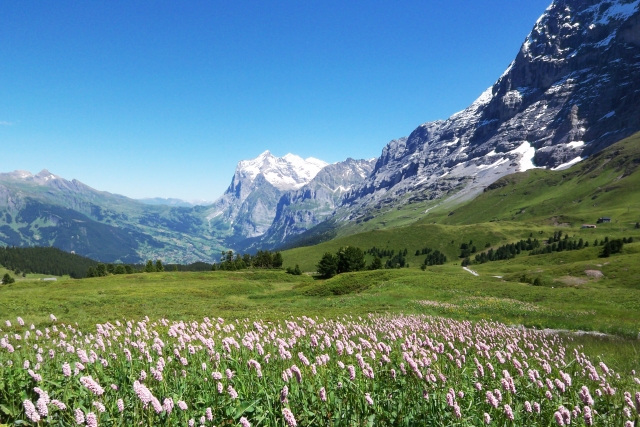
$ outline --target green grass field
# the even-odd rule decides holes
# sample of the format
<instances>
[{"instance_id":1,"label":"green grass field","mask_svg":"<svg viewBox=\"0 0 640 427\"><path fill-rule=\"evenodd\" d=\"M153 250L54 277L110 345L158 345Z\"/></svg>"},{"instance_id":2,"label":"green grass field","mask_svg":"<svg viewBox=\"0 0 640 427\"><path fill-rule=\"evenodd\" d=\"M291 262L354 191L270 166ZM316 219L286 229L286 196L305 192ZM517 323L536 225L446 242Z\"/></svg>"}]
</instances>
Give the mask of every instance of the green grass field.
<instances>
[{"instance_id":1,"label":"green grass field","mask_svg":"<svg viewBox=\"0 0 640 427\"><path fill-rule=\"evenodd\" d=\"M572 347L603 361L620 372L640 371L640 233L634 226L640 219L640 171L640 136L636 135L564 172L536 170L503 178L475 200L453 208L436 208L425 214L423 205L409 205L339 231L336 239L314 246L284 250L284 268L298 265L307 273L297 277L280 270L145 273L76 280L61 276L56 282L42 282L43 274L17 278L14 284L0 286L0 320L15 321L18 316L39 327L50 325L49 314L54 313L62 323L72 323L84 328L121 319L163 319L190 321L207 317L272 321L304 316L333 319L344 315L364 317L371 313L425 314L467 321L494 320L515 327L551 329L550 333L566 334ZM372 248L406 250L409 268L348 273L325 280L312 276L323 253L351 245L366 250ZM460 245L472 241L478 252L531 237L543 242L556 231L591 243L586 249L531 256L525 251L513 259L470 265L476 276L461 268ZM605 258L600 257L602 246L593 247L594 240L633 237L634 243L626 244L621 253ZM415 256L415 251L427 247L444 252L449 259L445 265L419 269L425 256ZM582 223L595 223L600 216L612 216L612 224L599 224L597 229L581 229ZM529 284L539 278L540 287ZM0 276L8 271L0 268Z\"/></svg>"}]
</instances>

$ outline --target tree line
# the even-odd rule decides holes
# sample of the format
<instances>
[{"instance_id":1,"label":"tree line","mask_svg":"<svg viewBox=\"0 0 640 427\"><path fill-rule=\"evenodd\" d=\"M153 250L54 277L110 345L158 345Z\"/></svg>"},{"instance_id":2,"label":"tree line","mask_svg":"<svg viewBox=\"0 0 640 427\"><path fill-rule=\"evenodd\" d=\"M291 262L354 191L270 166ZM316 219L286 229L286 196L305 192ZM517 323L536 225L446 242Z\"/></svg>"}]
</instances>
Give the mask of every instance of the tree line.
<instances>
[{"instance_id":1,"label":"tree line","mask_svg":"<svg viewBox=\"0 0 640 427\"><path fill-rule=\"evenodd\" d=\"M318 274L326 279L342 273L370 270L402 268L408 268L409 264L406 258L408 251L407 249L399 250L396 254L395 250L386 250L378 249L374 247L366 251L362 251L359 247L352 246L342 247L335 253L325 252L316 266ZM441 265L446 263L447 259L445 255L439 251L435 251L430 248L424 248L417 251L418 255L424 252L427 256L422 266L423 271L427 266L436 265ZM367 267L365 258L365 253L374 255L374 258ZM383 264L381 257L378 255L389 254L390 258Z\"/></svg>"},{"instance_id":2,"label":"tree line","mask_svg":"<svg viewBox=\"0 0 640 427\"><path fill-rule=\"evenodd\" d=\"M80 278L85 277L87 270L91 267L95 268L99 262L79 255L69 253L53 247L0 247L0 264L17 275L36 274L40 274L60 276L68 275L73 278Z\"/></svg>"},{"instance_id":3,"label":"tree line","mask_svg":"<svg viewBox=\"0 0 640 427\"><path fill-rule=\"evenodd\" d=\"M267 250L264 251L260 250L255 255L235 253L231 251L222 252L221 257L221 262L212 264L212 271L221 270L232 271L250 268L271 269L278 269L282 267L283 263L283 259L280 252L271 252Z\"/></svg>"}]
</instances>

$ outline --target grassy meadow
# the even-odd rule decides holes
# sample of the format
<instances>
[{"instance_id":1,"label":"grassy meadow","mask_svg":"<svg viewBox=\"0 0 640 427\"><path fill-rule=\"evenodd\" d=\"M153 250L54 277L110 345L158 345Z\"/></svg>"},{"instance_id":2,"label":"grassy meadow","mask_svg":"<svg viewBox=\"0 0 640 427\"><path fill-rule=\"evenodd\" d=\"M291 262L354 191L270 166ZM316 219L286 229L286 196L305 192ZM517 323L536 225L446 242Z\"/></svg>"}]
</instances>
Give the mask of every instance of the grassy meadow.
<instances>
[{"instance_id":1,"label":"grassy meadow","mask_svg":"<svg viewBox=\"0 0 640 427\"><path fill-rule=\"evenodd\" d=\"M489 417L499 425L549 426L557 416L578 419L577 425L592 425L574 407L589 400L582 394L578 400L578 384L584 383L597 394L598 425L620 426L634 418L623 410L622 392L614 397L613 389L639 391L640 354L640 230L634 227L640 219L640 172L640 136L636 135L565 171L532 170L500 179L474 200L455 207L438 207L431 202L401 207L342 228L330 242L283 251L284 268L299 265L304 274L297 276L278 270L143 273L76 280L60 276L56 282L43 282L43 275L16 276L16 283L0 286L0 331L4 336L0 356L0 422L28 423L21 414L31 414L32 426L47 409L43 390L15 396L16 391L43 381L39 372L15 368L42 364L51 392L76 406L76 421L100 418L101 425L195 425L198 415L202 424L283 426L294 412L301 425L479 425ZM322 255L346 246L407 251L408 268L345 273L326 280L313 275ZM478 253L529 238L542 242L560 230L572 240L590 242L584 249L536 255L524 251L511 259L461 267L460 245L472 243ZM80 380L90 392L71 381L86 367L63 377L57 364L73 356L75 348L89 345L106 356L89 357L88 372L117 386L93 403L90 390L98 390L84 376ZM547 394L536 370L527 378L517 359L499 378L476 380L484 375L461 351L501 366L504 353L528 359L547 375ZM40 332L64 324L68 357L49 340L51 364L24 343L32 338L30 324ZM236 383L228 373L224 391L201 376L208 366L239 373ZM594 240L633 238L620 252L604 259ZM425 247L444 252L447 264L420 269L424 256L414 254ZM494 355L451 334L452 329L472 334L479 343L489 335L498 352ZM107 356L103 338L116 340L126 337L119 347L141 352L137 362L129 350ZM71 425L74 421L70 412L46 415L49 425ZM595 223L600 216L611 216L614 222L591 229L580 228L583 223ZM411 389L406 409L388 397ZM176 358L149 335L148 328L171 344ZM322 354L316 341L330 328L336 332L325 338L328 353ZM428 388L404 370L406 361L419 379L434 378ZM211 319L227 322L223 347L219 347L220 328ZM189 401L190 409L172 413L173 402ZM292 356L304 371L293 381L291 361ZM266 378L257 389L254 377L262 364ZM359 365L363 378L344 370L347 363ZM349 354L330 343L342 335ZM152 355L142 350L153 345L160 358L151 366ZM323 369L330 359L344 359L339 368ZM272 365L256 342L275 353ZM367 353L367 345L381 337L385 343ZM523 342L542 353L513 348ZM543 410L530 412L531 402L542 402ZM411 335L416 327L424 328L424 338ZM166 363L170 368L165 382L162 373ZM197 336L204 345L188 344ZM303 384L301 374L314 380ZM231 323L246 335L235 334ZM149 368L156 381L146 379ZM117 383L129 387L120 393ZM506 401L497 391L502 385ZM64 392L52 387L63 383ZM285 337L276 346L275 336ZM454 384L445 385L450 374ZM349 341L357 335L360 344ZM308 364L312 354L317 364Z\"/></svg>"}]
</instances>

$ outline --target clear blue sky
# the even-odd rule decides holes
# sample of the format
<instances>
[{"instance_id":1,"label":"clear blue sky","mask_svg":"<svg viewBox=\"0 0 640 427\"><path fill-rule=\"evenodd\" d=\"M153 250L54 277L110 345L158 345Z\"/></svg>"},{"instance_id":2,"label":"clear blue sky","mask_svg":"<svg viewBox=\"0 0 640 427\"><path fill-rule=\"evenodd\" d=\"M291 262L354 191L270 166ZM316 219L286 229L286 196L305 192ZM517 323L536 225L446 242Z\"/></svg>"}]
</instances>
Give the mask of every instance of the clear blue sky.
<instances>
[{"instance_id":1,"label":"clear blue sky","mask_svg":"<svg viewBox=\"0 0 640 427\"><path fill-rule=\"evenodd\" d=\"M343 1L326 0L246 1L57 1L24 0L0 3L0 173L20 169L36 172L45 168L68 179L75 178L95 188L134 197L218 198L230 182L236 163L268 149L277 156L290 152L334 162L347 158L375 158L389 140L407 135L422 122L445 118L467 106L499 77L517 53L522 42L551 0L521 0Z\"/></svg>"}]
</instances>

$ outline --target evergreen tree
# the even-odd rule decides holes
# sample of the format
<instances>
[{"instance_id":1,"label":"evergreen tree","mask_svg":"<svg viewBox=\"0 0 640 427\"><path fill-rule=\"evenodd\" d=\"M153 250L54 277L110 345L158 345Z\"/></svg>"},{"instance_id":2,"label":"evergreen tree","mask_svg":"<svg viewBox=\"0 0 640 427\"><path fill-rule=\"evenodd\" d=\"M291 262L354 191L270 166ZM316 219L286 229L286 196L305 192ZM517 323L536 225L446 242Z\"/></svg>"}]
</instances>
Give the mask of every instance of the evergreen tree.
<instances>
[{"instance_id":1,"label":"evergreen tree","mask_svg":"<svg viewBox=\"0 0 640 427\"><path fill-rule=\"evenodd\" d=\"M148 260L146 263L144 270L144 272L149 273L155 272L155 268L152 260Z\"/></svg>"},{"instance_id":2,"label":"evergreen tree","mask_svg":"<svg viewBox=\"0 0 640 427\"><path fill-rule=\"evenodd\" d=\"M164 267L161 260L159 258L157 261L156 259L155 268L156 272L164 272Z\"/></svg>"},{"instance_id":3,"label":"evergreen tree","mask_svg":"<svg viewBox=\"0 0 640 427\"><path fill-rule=\"evenodd\" d=\"M635 225L635 229L640 229L640 222L637 222Z\"/></svg>"},{"instance_id":4,"label":"evergreen tree","mask_svg":"<svg viewBox=\"0 0 640 427\"><path fill-rule=\"evenodd\" d=\"M352 246L348 246L343 248L340 248L337 254L338 262L338 273L352 272L361 271L365 269L366 262L364 256L364 254L360 248Z\"/></svg>"},{"instance_id":5,"label":"evergreen tree","mask_svg":"<svg viewBox=\"0 0 640 427\"><path fill-rule=\"evenodd\" d=\"M125 270L126 274L133 274L134 272L133 267L129 265L125 265Z\"/></svg>"},{"instance_id":6,"label":"evergreen tree","mask_svg":"<svg viewBox=\"0 0 640 427\"><path fill-rule=\"evenodd\" d=\"M273 256L273 268L281 268L283 264L283 258L281 253L280 252L276 252Z\"/></svg>"},{"instance_id":7,"label":"evergreen tree","mask_svg":"<svg viewBox=\"0 0 640 427\"><path fill-rule=\"evenodd\" d=\"M116 267L115 265L114 274L118 275L125 274L126 272L124 265L120 264L119 263Z\"/></svg>"},{"instance_id":8,"label":"evergreen tree","mask_svg":"<svg viewBox=\"0 0 640 427\"><path fill-rule=\"evenodd\" d=\"M375 256L372 262L369 267L369 270L377 270L382 268L382 261L380 257L376 256Z\"/></svg>"},{"instance_id":9,"label":"evergreen tree","mask_svg":"<svg viewBox=\"0 0 640 427\"><path fill-rule=\"evenodd\" d=\"M338 270L338 258L333 254L327 251L322 257L317 266L317 270L320 275L326 278L332 277L337 274Z\"/></svg>"},{"instance_id":10,"label":"evergreen tree","mask_svg":"<svg viewBox=\"0 0 640 427\"><path fill-rule=\"evenodd\" d=\"M178 266L176 265L174 265L172 269L172 271L177 272L178 270Z\"/></svg>"},{"instance_id":11,"label":"evergreen tree","mask_svg":"<svg viewBox=\"0 0 640 427\"><path fill-rule=\"evenodd\" d=\"M10 284L15 282L15 279L10 276L9 273L5 273L2 279L2 283L3 285Z\"/></svg>"},{"instance_id":12,"label":"evergreen tree","mask_svg":"<svg viewBox=\"0 0 640 427\"><path fill-rule=\"evenodd\" d=\"M96 277L104 277L108 275L107 269L106 265L102 263L98 263L96 267Z\"/></svg>"},{"instance_id":13,"label":"evergreen tree","mask_svg":"<svg viewBox=\"0 0 640 427\"><path fill-rule=\"evenodd\" d=\"M96 277L96 272L94 268L95 267L89 267L87 271L86 276L88 278Z\"/></svg>"}]
</instances>

